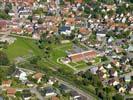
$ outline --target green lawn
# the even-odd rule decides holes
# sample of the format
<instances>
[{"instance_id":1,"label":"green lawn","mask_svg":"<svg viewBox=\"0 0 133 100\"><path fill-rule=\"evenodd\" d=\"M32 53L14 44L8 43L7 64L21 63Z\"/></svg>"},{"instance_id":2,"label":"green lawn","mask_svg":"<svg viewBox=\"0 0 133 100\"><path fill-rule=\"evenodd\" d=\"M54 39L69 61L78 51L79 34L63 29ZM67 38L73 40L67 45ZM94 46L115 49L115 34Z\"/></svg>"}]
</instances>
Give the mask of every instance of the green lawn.
<instances>
[{"instance_id":1,"label":"green lawn","mask_svg":"<svg viewBox=\"0 0 133 100\"><path fill-rule=\"evenodd\" d=\"M37 46L35 43L35 41L33 40L21 38L17 38L17 39L13 44L9 45L7 49L4 49L4 50L7 54L10 60L13 61L16 57L25 56L29 54L36 55L41 55L41 51Z\"/></svg>"},{"instance_id":2,"label":"green lawn","mask_svg":"<svg viewBox=\"0 0 133 100\"><path fill-rule=\"evenodd\" d=\"M86 63L87 62L81 61L76 63L78 63L77 67L76 65L75 68L80 69L84 68L88 66Z\"/></svg>"},{"instance_id":3,"label":"green lawn","mask_svg":"<svg viewBox=\"0 0 133 100\"><path fill-rule=\"evenodd\" d=\"M57 62L57 60L58 58L67 56L66 52L65 51L72 49L72 43L68 43L66 44L55 45L54 44L53 49L51 53L51 60L55 62Z\"/></svg>"},{"instance_id":4,"label":"green lawn","mask_svg":"<svg viewBox=\"0 0 133 100\"><path fill-rule=\"evenodd\" d=\"M94 57L95 63L99 63L101 60L101 58L100 57L96 57L95 59Z\"/></svg>"},{"instance_id":5,"label":"green lawn","mask_svg":"<svg viewBox=\"0 0 133 100\"><path fill-rule=\"evenodd\" d=\"M76 69L80 69L84 68L88 66L84 61L79 61L81 62L77 62L73 63L75 62L70 62L69 65L70 65L76 68Z\"/></svg>"},{"instance_id":6,"label":"green lawn","mask_svg":"<svg viewBox=\"0 0 133 100\"><path fill-rule=\"evenodd\" d=\"M62 68L66 71L73 71L73 70L64 64L58 63L57 60L58 58L65 57L67 55L65 51L71 49L72 47L72 43L68 43L66 44L62 44L58 45L54 44L51 45L52 49L50 53L51 56L50 57L48 60L48 61L45 59L42 60L37 63L41 66L50 67L50 66L56 68L57 69L58 68Z\"/></svg>"},{"instance_id":7,"label":"green lawn","mask_svg":"<svg viewBox=\"0 0 133 100\"><path fill-rule=\"evenodd\" d=\"M70 61L69 65L74 66L79 65L77 63L71 62Z\"/></svg>"}]
</instances>

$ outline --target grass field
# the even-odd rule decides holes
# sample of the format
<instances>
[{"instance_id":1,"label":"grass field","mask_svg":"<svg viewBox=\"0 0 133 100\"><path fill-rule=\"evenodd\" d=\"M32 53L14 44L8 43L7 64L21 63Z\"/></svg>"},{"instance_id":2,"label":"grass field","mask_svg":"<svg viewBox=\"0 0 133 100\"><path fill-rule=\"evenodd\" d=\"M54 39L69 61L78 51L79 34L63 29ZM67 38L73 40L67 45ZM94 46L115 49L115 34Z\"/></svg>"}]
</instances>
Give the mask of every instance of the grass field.
<instances>
[{"instance_id":1,"label":"grass field","mask_svg":"<svg viewBox=\"0 0 133 100\"><path fill-rule=\"evenodd\" d=\"M84 61L79 61L81 62L77 62L73 63L75 62L70 62L69 65L70 65L76 68L76 69L80 69L84 68L88 66Z\"/></svg>"},{"instance_id":2,"label":"grass field","mask_svg":"<svg viewBox=\"0 0 133 100\"><path fill-rule=\"evenodd\" d=\"M4 50L7 54L9 58L10 61L14 61L15 58L20 57L31 55L38 55L42 56L43 53L42 50L40 50L37 46L35 42L37 41L34 40L22 38L18 38L17 36L17 39L13 44L9 45L7 49L4 49ZM67 70L71 70L70 69L67 65L56 62L58 61L56 60L62 57L66 57L67 55L66 51L72 49L73 43L71 42L69 43L57 45L55 44L51 45L53 49L52 50L50 53L51 57L49 59L49 63L53 64L54 65L56 66L54 67L61 67ZM81 69L87 66L85 62L80 62L76 63L70 63L71 66L76 68L77 69ZM39 65L43 66L47 66L47 67L49 66L45 63L47 62L41 61L40 60Z\"/></svg>"},{"instance_id":3,"label":"grass field","mask_svg":"<svg viewBox=\"0 0 133 100\"><path fill-rule=\"evenodd\" d=\"M52 61L57 62L57 60L58 58L67 56L67 55L65 51L72 49L72 43L66 43L68 44L63 44L57 45L55 46L54 44L53 49L51 53L51 59Z\"/></svg>"},{"instance_id":4,"label":"grass field","mask_svg":"<svg viewBox=\"0 0 133 100\"><path fill-rule=\"evenodd\" d=\"M17 38L17 39L13 44L9 45L7 49L4 49L4 50L7 54L10 60L13 61L16 57L25 56L29 54L37 55L41 55L41 51L37 46L35 43L35 41L33 40L21 38Z\"/></svg>"}]
</instances>

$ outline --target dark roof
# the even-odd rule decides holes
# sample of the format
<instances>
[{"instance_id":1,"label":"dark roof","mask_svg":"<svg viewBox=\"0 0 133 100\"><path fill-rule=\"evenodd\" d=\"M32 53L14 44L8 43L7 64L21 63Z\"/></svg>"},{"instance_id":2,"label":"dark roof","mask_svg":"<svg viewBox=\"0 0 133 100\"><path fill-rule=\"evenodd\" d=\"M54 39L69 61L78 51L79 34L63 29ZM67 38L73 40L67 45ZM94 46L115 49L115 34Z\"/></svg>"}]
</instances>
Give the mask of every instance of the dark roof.
<instances>
[{"instance_id":1,"label":"dark roof","mask_svg":"<svg viewBox=\"0 0 133 100\"><path fill-rule=\"evenodd\" d=\"M23 89L23 93L30 93L30 90L25 89L24 91Z\"/></svg>"},{"instance_id":2,"label":"dark roof","mask_svg":"<svg viewBox=\"0 0 133 100\"><path fill-rule=\"evenodd\" d=\"M31 93L24 93L23 96L23 98L26 98L31 97Z\"/></svg>"},{"instance_id":3,"label":"dark roof","mask_svg":"<svg viewBox=\"0 0 133 100\"><path fill-rule=\"evenodd\" d=\"M76 91L71 91L71 96L75 97L73 96L79 96L78 92Z\"/></svg>"},{"instance_id":4,"label":"dark roof","mask_svg":"<svg viewBox=\"0 0 133 100\"><path fill-rule=\"evenodd\" d=\"M0 100L4 100L2 96L0 96Z\"/></svg>"},{"instance_id":5,"label":"dark roof","mask_svg":"<svg viewBox=\"0 0 133 100\"><path fill-rule=\"evenodd\" d=\"M60 89L64 90L68 90L68 87L66 85L62 84L60 85Z\"/></svg>"},{"instance_id":6,"label":"dark roof","mask_svg":"<svg viewBox=\"0 0 133 100\"><path fill-rule=\"evenodd\" d=\"M59 30L60 32L68 30L70 30L70 27L68 26L62 26Z\"/></svg>"},{"instance_id":7,"label":"dark roof","mask_svg":"<svg viewBox=\"0 0 133 100\"><path fill-rule=\"evenodd\" d=\"M16 75L20 75L21 73L22 72L18 69L17 68L13 74Z\"/></svg>"},{"instance_id":8,"label":"dark roof","mask_svg":"<svg viewBox=\"0 0 133 100\"><path fill-rule=\"evenodd\" d=\"M45 93L50 93L54 92L54 89L50 87L44 89L45 91Z\"/></svg>"}]
</instances>

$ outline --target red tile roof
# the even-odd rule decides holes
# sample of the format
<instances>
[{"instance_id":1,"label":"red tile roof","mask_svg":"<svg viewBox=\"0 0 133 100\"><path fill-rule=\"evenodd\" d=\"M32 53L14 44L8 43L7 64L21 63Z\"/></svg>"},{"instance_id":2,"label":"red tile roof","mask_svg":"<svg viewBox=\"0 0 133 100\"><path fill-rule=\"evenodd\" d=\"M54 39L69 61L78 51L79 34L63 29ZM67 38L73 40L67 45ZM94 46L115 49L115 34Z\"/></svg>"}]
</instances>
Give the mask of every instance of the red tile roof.
<instances>
[{"instance_id":1,"label":"red tile roof","mask_svg":"<svg viewBox=\"0 0 133 100\"><path fill-rule=\"evenodd\" d=\"M84 0L75 0L75 2L79 3L83 3Z\"/></svg>"},{"instance_id":2,"label":"red tile roof","mask_svg":"<svg viewBox=\"0 0 133 100\"><path fill-rule=\"evenodd\" d=\"M82 61L84 58L82 54L74 54L70 56L70 59L73 61L77 61L75 62Z\"/></svg>"},{"instance_id":3,"label":"red tile roof","mask_svg":"<svg viewBox=\"0 0 133 100\"><path fill-rule=\"evenodd\" d=\"M4 80L2 83L2 85L10 85L11 84L11 80Z\"/></svg>"},{"instance_id":4,"label":"red tile roof","mask_svg":"<svg viewBox=\"0 0 133 100\"><path fill-rule=\"evenodd\" d=\"M82 27L79 29L79 32L82 34L90 34L88 33L92 31L87 29L88 28Z\"/></svg>"},{"instance_id":5,"label":"red tile roof","mask_svg":"<svg viewBox=\"0 0 133 100\"><path fill-rule=\"evenodd\" d=\"M51 100L59 100L59 98L55 96L51 97Z\"/></svg>"},{"instance_id":6,"label":"red tile roof","mask_svg":"<svg viewBox=\"0 0 133 100\"><path fill-rule=\"evenodd\" d=\"M7 21L5 20L0 20L0 27L5 27L7 25Z\"/></svg>"},{"instance_id":7,"label":"red tile roof","mask_svg":"<svg viewBox=\"0 0 133 100\"><path fill-rule=\"evenodd\" d=\"M96 52L94 51L88 51L83 54L85 57L86 58L92 58L96 56Z\"/></svg>"},{"instance_id":8,"label":"red tile roof","mask_svg":"<svg viewBox=\"0 0 133 100\"><path fill-rule=\"evenodd\" d=\"M75 18L67 18L66 21L66 23L70 25L75 23Z\"/></svg>"},{"instance_id":9,"label":"red tile roof","mask_svg":"<svg viewBox=\"0 0 133 100\"><path fill-rule=\"evenodd\" d=\"M14 88L9 87L11 88L7 88L7 94L11 96L15 95L16 91L16 89Z\"/></svg>"},{"instance_id":10,"label":"red tile roof","mask_svg":"<svg viewBox=\"0 0 133 100\"><path fill-rule=\"evenodd\" d=\"M10 31L12 32L16 32L14 33L20 32L23 30L20 28L14 28Z\"/></svg>"},{"instance_id":11,"label":"red tile roof","mask_svg":"<svg viewBox=\"0 0 133 100\"><path fill-rule=\"evenodd\" d=\"M86 59L90 59L96 56L98 54L94 51L90 50L91 51L86 51L78 53L68 55L68 57L73 61L77 61L75 62L81 61Z\"/></svg>"},{"instance_id":12,"label":"red tile roof","mask_svg":"<svg viewBox=\"0 0 133 100\"><path fill-rule=\"evenodd\" d=\"M34 76L35 79L38 79L42 78L43 74L41 73L36 73Z\"/></svg>"}]
</instances>

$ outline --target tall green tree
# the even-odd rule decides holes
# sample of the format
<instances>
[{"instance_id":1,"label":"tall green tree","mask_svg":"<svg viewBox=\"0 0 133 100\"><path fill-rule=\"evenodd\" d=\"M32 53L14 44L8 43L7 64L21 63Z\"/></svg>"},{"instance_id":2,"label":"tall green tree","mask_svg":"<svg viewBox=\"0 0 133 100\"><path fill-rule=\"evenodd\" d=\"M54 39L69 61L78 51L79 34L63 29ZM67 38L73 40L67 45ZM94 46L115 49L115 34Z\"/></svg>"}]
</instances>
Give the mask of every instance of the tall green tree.
<instances>
[{"instance_id":1,"label":"tall green tree","mask_svg":"<svg viewBox=\"0 0 133 100\"><path fill-rule=\"evenodd\" d=\"M113 98L113 100L124 100L123 96L119 94L116 94Z\"/></svg>"},{"instance_id":2,"label":"tall green tree","mask_svg":"<svg viewBox=\"0 0 133 100\"><path fill-rule=\"evenodd\" d=\"M0 65L8 65L9 64L9 60L6 54L7 53L5 53L2 51L0 51Z\"/></svg>"}]
</instances>

